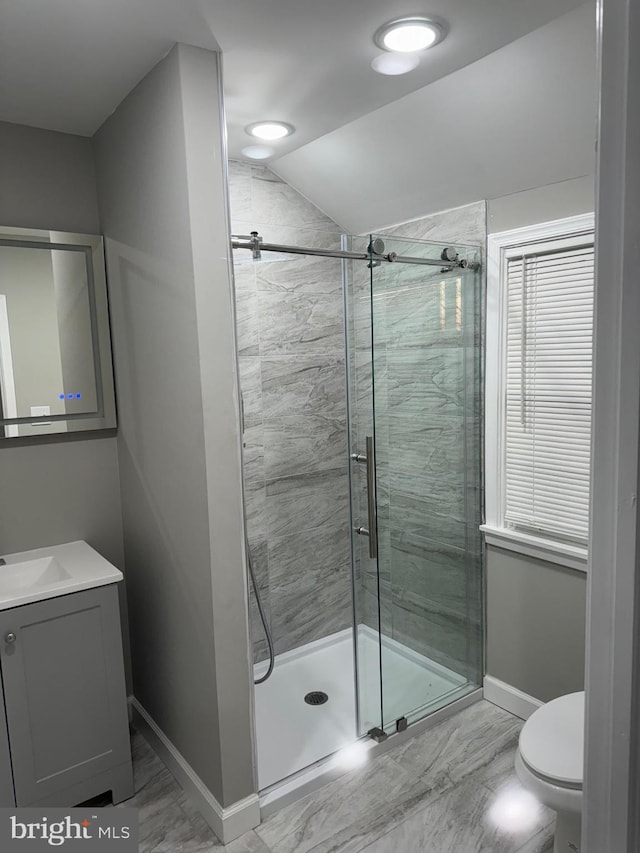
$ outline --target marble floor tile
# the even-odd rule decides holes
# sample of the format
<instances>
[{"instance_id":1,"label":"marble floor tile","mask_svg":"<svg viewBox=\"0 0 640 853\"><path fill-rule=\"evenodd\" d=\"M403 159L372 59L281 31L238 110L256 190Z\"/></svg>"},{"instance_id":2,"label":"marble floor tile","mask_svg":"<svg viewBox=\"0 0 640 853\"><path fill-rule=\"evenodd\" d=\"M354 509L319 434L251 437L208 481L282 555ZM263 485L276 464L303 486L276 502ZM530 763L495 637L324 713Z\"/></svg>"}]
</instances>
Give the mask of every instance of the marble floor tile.
<instances>
[{"instance_id":1,"label":"marble floor tile","mask_svg":"<svg viewBox=\"0 0 640 853\"><path fill-rule=\"evenodd\" d=\"M517 742L515 737L522 725L522 721L496 706L484 701L475 704L439 724L428 732L429 737L422 736L407 742L392 753L393 758L404 771L411 772L418 778L426 780L431 788L442 791L462 783L472 774L484 781L483 773L489 773L489 769L499 759L505 762L501 767L512 769L513 756ZM509 759L503 759L504 753L510 753Z\"/></svg>"},{"instance_id":2,"label":"marble floor tile","mask_svg":"<svg viewBox=\"0 0 640 853\"><path fill-rule=\"evenodd\" d=\"M503 744L502 748L493 760L475 772L473 778L490 790L496 792L506 784L517 783L517 778L514 767L514 758L518 745L521 726L518 726Z\"/></svg>"},{"instance_id":3,"label":"marble floor tile","mask_svg":"<svg viewBox=\"0 0 640 853\"><path fill-rule=\"evenodd\" d=\"M131 746L133 767L134 783L134 791L137 793L143 789L156 775L165 769L164 764L149 745L145 739L139 732L132 730L131 735Z\"/></svg>"},{"instance_id":4,"label":"marble floor tile","mask_svg":"<svg viewBox=\"0 0 640 853\"><path fill-rule=\"evenodd\" d=\"M224 849L228 853L270 853L269 849L254 831L250 831L234 841L225 846Z\"/></svg>"},{"instance_id":5,"label":"marble floor tile","mask_svg":"<svg viewBox=\"0 0 640 853\"><path fill-rule=\"evenodd\" d=\"M417 784L414 777L404 771L385 753L364 769L352 772L328 784L299 801L279 811L257 827L256 832L274 853L299 853L327 851L358 851L376 835L384 832L392 815L398 812L401 804L420 802L429 795L422 784Z\"/></svg>"},{"instance_id":6,"label":"marble floor tile","mask_svg":"<svg viewBox=\"0 0 640 853\"><path fill-rule=\"evenodd\" d=\"M140 732L131 729L131 741L135 796L115 807L135 808L138 813L139 835L139 853L273 853L252 830L227 845L221 843L187 795ZM112 807L110 794L88 801L98 807Z\"/></svg>"},{"instance_id":7,"label":"marble floor tile","mask_svg":"<svg viewBox=\"0 0 640 853\"><path fill-rule=\"evenodd\" d=\"M547 853L552 836L553 813L523 795L532 811L530 823L516 827L496 826L496 820L505 821L514 798L522 797L522 789L514 778L513 767L517 733L522 722L486 702L481 702L384 754L375 758L368 767L336 780L272 816L255 830L273 853L401 853L537 853Z\"/></svg>"},{"instance_id":8,"label":"marble floor tile","mask_svg":"<svg viewBox=\"0 0 640 853\"><path fill-rule=\"evenodd\" d=\"M190 840L183 842L173 843L169 841L162 842L153 849L150 853L215 853L251 853L272 853L254 832L251 831L226 845L222 845L215 836L209 841Z\"/></svg>"},{"instance_id":9,"label":"marble floor tile","mask_svg":"<svg viewBox=\"0 0 640 853\"><path fill-rule=\"evenodd\" d=\"M526 793L520 787L494 793L473 781L469 781L414 812L391 831L363 849L363 853L452 853L540 853L547 850L553 829L553 814L537 803L532 803L532 809L520 823L514 825L509 812L509 804Z\"/></svg>"},{"instance_id":10,"label":"marble floor tile","mask_svg":"<svg viewBox=\"0 0 640 853\"><path fill-rule=\"evenodd\" d=\"M513 771L513 762L521 721L484 700L372 759L366 767L350 772L270 816L258 828L223 846L176 782L139 733L131 733L136 795L121 805L138 809L140 830L140 853L340 853L552 853L553 814L522 791ZM524 802L529 820L515 825L509 819L514 802Z\"/></svg>"},{"instance_id":11,"label":"marble floor tile","mask_svg":"<svg viewBox=\"0 0 640 853\"><path fill-rule=\"evenodd\" d=\"M133 808L138 811L139 831L139 853L149 853L159 844L163 842L174 846L194 838L194 829L185 813L179 804L179 798L182 791L169 771L165 768L157 774L132 798L120 804L124 807Z\"/></svg>"}]
</instances>

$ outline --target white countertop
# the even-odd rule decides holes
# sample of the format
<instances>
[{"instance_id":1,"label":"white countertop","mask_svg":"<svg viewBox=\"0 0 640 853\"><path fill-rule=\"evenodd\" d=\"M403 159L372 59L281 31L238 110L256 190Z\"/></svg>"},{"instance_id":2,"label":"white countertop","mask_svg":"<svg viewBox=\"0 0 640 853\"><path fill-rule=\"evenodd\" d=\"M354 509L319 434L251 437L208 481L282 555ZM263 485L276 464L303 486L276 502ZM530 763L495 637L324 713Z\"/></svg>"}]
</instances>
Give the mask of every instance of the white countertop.
<instances>
[{"instance_id":1,"label":"white countertop","mask_svg":"<svg viewBox=\"0 0 640 853\"><path fill-rule=\"evenodd\" d=\"M0 556L6 561L6 565L0 565L0 610L6 609L82 590L118 582L123 579L122 573L85 542L80 540L74 542Z\"/></svg>"}]
</instances>

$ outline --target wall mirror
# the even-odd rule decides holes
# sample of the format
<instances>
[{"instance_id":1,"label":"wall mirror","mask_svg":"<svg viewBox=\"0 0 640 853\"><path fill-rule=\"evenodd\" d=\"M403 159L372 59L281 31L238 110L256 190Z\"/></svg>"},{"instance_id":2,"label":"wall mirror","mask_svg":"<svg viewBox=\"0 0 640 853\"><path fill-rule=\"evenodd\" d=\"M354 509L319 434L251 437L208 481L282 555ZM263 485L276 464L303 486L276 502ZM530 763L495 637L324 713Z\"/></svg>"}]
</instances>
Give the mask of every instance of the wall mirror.
<instances>
[{"instance_id":1,"label":"wall mirror","mask_svg":"<svg viewBox=\"0 0 640 853\"><path fill-rule=\"evenodd\" d=\"M110 428L116 426L116 416L103 245L101 236L0 226L0 439Z\"/></svg>"}]
</instances>

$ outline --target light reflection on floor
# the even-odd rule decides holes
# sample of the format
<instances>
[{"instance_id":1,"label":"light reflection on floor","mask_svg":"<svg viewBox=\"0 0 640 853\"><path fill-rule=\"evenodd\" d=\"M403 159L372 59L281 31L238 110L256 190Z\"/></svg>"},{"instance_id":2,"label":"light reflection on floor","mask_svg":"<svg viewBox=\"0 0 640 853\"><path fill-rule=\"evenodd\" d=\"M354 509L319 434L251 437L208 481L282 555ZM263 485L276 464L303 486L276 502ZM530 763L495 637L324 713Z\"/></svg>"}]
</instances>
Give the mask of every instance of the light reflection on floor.
<instances>
[{"instance_id":1,"label":"light reflection on floor","mask_svg":"<svg viewBox=\"0 0 640 853\"><path fill-rule=\"evenodd\" d=\"M541 820L543 808L539 801L517 781L511 780L496 792L495 799L488 813L487 817L490 824L501 831L509 833L526 833L531 831Z\"/></svg>"}]
</instances>

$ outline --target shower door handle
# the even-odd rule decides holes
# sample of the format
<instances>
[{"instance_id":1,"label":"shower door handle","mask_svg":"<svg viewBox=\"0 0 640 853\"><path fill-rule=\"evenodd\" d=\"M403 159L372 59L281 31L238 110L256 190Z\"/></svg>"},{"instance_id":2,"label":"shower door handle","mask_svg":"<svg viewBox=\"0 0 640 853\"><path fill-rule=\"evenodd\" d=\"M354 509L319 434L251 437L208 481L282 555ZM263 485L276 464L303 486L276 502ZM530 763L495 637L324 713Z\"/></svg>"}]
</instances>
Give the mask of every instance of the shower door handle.
<instances>
[{"instance_id":1,"label":"shower door handle","mask_svg":"<svg viewBox=\"0 0 640 853\"><path fill-rule=\"evenodd\" d=\"M359 526L354 529L357 534L367 536L369 540L369 556L374 560L377 556L377 524L376 501L376 476L374 442L372 436L366 436L366 454L356 452L351 454L353 461L366 464L367 499L368 527Z\"/></svg>"},{"instance_id":2,"label":"shower door handle","mask_svg":"<svg viewBox=\"0 0 640 853\"><path fill-rule=\"evenodd\" d=\"M368 518L369 542L369 557L373 559L377 557L378 552L377 533L376 490L376 481L375 458L374 442L372 436L366 436L366 468L367 490Z\"/></svg>"}]
</instances>

